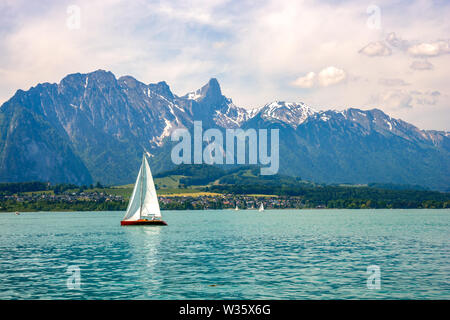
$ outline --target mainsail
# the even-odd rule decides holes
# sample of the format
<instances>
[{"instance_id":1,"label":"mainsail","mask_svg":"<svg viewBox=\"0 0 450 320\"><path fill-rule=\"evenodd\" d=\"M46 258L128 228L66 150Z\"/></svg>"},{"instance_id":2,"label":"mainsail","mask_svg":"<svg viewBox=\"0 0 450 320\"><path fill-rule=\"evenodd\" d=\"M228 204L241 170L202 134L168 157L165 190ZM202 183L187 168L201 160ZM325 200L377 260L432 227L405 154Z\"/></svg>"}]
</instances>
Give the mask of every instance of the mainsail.
<instances>
[{"instance_id":1,"label":"mainsail","mask_svg":"<svg viewBox=\"0 0 450 320\"><path fill-rule=\"evenodd\" d=\"M127 221L135 221L146 217L155 218L160 218L161 214L153 179L149 165L146 157L144 153L141 166L128 206L125 216L122 220Z\"/></svg>"}]
</instances>

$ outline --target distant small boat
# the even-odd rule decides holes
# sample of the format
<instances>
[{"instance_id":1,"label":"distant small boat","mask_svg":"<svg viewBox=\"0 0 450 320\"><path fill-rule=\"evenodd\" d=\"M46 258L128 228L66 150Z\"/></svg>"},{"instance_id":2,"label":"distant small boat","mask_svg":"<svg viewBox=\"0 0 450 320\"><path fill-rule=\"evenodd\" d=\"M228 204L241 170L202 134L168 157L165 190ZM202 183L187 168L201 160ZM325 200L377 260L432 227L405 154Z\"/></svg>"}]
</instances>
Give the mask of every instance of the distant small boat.
<instances>
[{"instance_id":1,"label":"distant small boat","mask_svg":"<svg viewBox=\"0 0 450 320\"><path fill-rule=\"evenodd\" d=\"M264 207L262 202L258 210L260 212L264 211Z\"/></svg>"},{"instance_id":2,"label":"distant small boat","mask_svg":"<svg viewBox=\"0 0 450 320\"><path fill-rule=\"evenodd\" d=\"M239 209L237 205L236 204L235 211L238 211Z\"/></svg>"},{"instance_id":3,"label":"distant small boat","mask_svg":"<svg viewBox=\"0 0 450 320\"><path fill-rule=\"evenodd\" d=\"M20 215L20 212L17 211L16 210L15 215Z\"/></svg>"},{"instance_id":4,"label":"distant small boat","mask_svg":"<svg viewBox=\"0 0 450 320\"><path fill-rule=\"evenodd\" d=\"M161 214L154 183L150 168L146 157L144 153L140 169L127 209L126 213L120 225L166 225L168 224L161 219Z\"/></svg>"}]
</instances>

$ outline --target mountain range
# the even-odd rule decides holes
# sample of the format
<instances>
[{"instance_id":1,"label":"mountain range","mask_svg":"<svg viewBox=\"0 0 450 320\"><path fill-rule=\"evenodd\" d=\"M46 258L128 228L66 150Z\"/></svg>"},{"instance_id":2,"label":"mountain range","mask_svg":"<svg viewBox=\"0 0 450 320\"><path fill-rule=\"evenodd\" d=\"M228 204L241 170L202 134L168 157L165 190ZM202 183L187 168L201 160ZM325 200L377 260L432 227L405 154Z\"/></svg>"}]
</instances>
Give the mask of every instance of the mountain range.
<instances>
[{"instance_id":1,"label":"mountain range","mask_svg":"<svg viewBox=\"0 0 450 320\"><path fill-rule=\"evenodd\" d=\"M171 142L170 133L177 128L192 129L194 121L202 121L203 128L263 128L280 130L280 173L320 183L342 183L363 184L377 182L416 185L448 191L450 187L450 132L422 130L402 120L392 118L379 109L365 110L350 108L342 111L332 110L317 110L301 102L295 103L275 101L251 110L236 106L231 99L223 95L218 81L214 78L201 88L181 96L175 95L165 81L147 85L130 76L116 77L110 71L98 70L87 74L69 74L58 83L41 83L26 91L20 90L0 107L0 181L43 181L88 184L98 181L104 184L125 184L134 182L143 151L149 154L154 173L174 167L170 159Z\"/></svg>"}]
</instances>

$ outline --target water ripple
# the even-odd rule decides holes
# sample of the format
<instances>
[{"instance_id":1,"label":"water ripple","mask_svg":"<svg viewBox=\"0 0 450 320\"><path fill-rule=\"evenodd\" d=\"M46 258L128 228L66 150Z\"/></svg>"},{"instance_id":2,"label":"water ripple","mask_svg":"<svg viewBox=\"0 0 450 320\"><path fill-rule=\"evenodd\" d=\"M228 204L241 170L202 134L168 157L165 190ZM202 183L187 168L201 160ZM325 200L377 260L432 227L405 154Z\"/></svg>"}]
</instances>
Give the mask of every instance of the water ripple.
<instances>
[{"instance_id":1,"label":"water ripple","mask_svg":"<svg viewBox=\"0 0 450 320\"><path fill-rule=\"evenodd\" d=\"M0 214L0 299L360 299L433 299L450 299L449 235L450 227L450 210L297 210L269 211L262 213L226 210L222 211L164 212L169 227L123 228L119 224L122 212L42 213ZM381 269L381 290L368 290L366 269L369 265L378 265ZM81 289L68 289L66 282L70 275L67 271L68 266L79 266L81 274Z\"/></svg>"}]
</instances>

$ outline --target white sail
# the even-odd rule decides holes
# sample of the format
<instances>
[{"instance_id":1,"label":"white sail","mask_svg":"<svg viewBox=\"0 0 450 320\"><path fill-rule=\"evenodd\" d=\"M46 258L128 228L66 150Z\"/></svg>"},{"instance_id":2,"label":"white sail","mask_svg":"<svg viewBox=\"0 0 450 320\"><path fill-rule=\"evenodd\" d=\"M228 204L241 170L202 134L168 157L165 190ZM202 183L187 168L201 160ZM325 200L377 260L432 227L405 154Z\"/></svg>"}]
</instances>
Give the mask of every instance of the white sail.
<instances>
[{"instance_id":1,"label":"white sail","mask_svg":"<svg viewBox=\"0 0 450 320\"><path fill-rule=\"evenodd\" d=\"M161 214L157 196L155 187L152 175L147 159L144 154L144 160L143 162L146 181L145 196L142 202L142 211L141 216L148 216L157 218L161 218Z\"/></svg>"},{"instance_id":2,"label":"white sail","mask_svg":"<svg viewBox=\"0 0 450 320\"><path fill-rule=\"evenodd\" d=\"M135 184L127 209L126 213L123 219L124 220L131 221L135 221L139 219L140 219L140 210L141 196L141 192L142 176L143 166L141 165Z\"/></svg>"},{"instance_id":3,"label":"white sail","mask_svg":"<svg viewBox=\"0 0 450 320\"><path fill-rule=\"evenodd\" d=\"M146 158L144 155L138 176L128 206L125 216L122 220L131 221L135 221L140 219L143 217L151 217L160 218L161 214L151 171Z\"/></svg>"},{"instance_id":4,"label":"white sail","mask_svg":"<svg viewBox=\"0 0 450 320\"><path fill-rule=\"evenodd\" d=\"M259 209L259 211L264 211L264 207L262 202Z\"/></svg>"}]
</instances>

